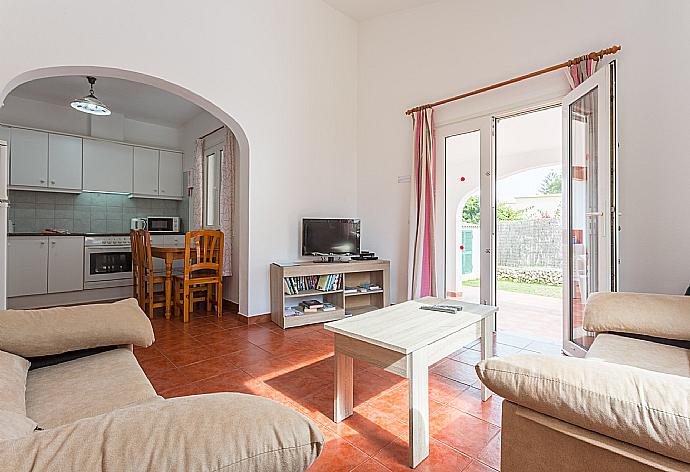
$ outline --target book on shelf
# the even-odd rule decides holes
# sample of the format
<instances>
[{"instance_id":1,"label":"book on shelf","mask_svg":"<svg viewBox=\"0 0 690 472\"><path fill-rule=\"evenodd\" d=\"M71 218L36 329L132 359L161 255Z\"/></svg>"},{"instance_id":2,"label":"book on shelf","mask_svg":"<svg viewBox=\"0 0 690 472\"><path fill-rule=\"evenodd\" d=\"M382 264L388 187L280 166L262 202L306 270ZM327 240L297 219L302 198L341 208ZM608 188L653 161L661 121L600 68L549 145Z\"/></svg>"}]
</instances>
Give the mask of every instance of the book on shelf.
<instances>
[{"instance_id":1,"label":"book on shelf","mask_svg":"<svg viewBox=\"0 0 690 472\"><path fill-rule=\"evenodd\" d=\"M344 289L344 293L346 294L350 294L357 293L358 291L357 287L347 287L347 285Z\"/></svg>"},{"instance_id":2,"label":"book on shelf","mask_svg":"<svg viewBox=\"0 0 690 472\"><path fill-rule=\"evenodd\" d=\"M324 306L323 302L322 302L318 300L313 299L309 300L305 300L301 302L300 301L300 305L308 309L316 309L323 308Z\"/></svg>"},{"instance_id":3,"label":"book on shelf","mask_svg":"<svg viewBox=\"0 0 690 472\"><path fill-rule=\"evenodd\" d=\"M322 311L327 312L331 311L335 311L337 308L336 306L330 303L324 303L323 306Z\"/></svg>"},{"instance_id":4,"label":"book on shelf","mask_svg":"<svg viewBox=\"0 0 690 472\"><path fill-rule=\"evenodd\" d=\"M284 316L286 317L299 316L304 314L305 313L298 308L299 307L293 306L291 307L285 307Z\"/></svg>"},{"instance_id":5,"label":"book on shelf","mask_svg":"<svg viewBox=\"0 0 690 472\"><path fill-rule=\"evenodd\" d=\"M341 281L341 274L328 274L330 275L312 276L305 276L285 277L283 280L284 293L288 295L298 295L300 292L312 290L323 291L332 291L340 289Z\"/></svg>"}]
</instances>

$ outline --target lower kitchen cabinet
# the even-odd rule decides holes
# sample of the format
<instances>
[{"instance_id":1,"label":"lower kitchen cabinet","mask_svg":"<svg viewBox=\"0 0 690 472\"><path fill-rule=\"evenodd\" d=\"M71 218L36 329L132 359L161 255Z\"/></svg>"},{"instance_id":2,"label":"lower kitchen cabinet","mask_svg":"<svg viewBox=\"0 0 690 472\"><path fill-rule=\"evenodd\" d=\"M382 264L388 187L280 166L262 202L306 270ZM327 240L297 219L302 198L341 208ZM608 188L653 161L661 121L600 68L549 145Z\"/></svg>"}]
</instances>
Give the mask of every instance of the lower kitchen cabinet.
<instances>
[{"instance_id":1,"label":"lower kitchen cabinet","mask_svg":"<svg viewBox=\"0 0 690 472\"><path fill-rule=\"evenodd\" d=\"M27 295L47 294L48 284L47 276L48 258L48 237L10 237L8 241L7 260L7 296L11 297Z\"/></svg>"},{"instance_id":2,"label":"lower kitchen cabinet","mask_svg":"<svg viewBox=\"0 0 690 472\"><path fill-rule=\"evenodd\" d=\"M82 236L25 237L18 236L8 238L7 296L12 297L83 290L84 256L84 240Z\"/></svg>"},{"instance_id":3,"label":"lower kitchen cabinet","mask_svg":"<svg viewBox=\"0 0 690 472\"><path fill-rule=\"evenodd\" d=\"M49 253L47 271L47 287L48 293L56 293L83 290L84 286L84 238L80 236L60 236L49 238Z\"/></svg>"}]
</instances>

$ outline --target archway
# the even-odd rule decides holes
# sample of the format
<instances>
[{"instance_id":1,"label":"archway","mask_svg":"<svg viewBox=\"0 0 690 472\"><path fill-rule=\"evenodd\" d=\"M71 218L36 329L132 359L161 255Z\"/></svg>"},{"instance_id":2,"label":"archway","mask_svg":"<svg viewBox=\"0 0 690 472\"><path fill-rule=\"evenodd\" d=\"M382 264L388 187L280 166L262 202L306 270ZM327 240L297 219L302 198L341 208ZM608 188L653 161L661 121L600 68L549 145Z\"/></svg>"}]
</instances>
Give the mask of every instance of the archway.
<instances>
[{"instance_id":1,"label":"archway","mask_svg":"<svg viewBox=\"0 0 690 472\"><path fill-rule=\"evenodd\" d=\"M121 79L144 84L155 87L185 99L201 108L219 120L232 131L238 143L239 151L239 164L238 168L240 185L238 191L239 246L237 252L239 263L239 309L242 314L249 315L249 198L250 168L249 162L250 154L249 141L245 132L241 125L227 112L200 95L184 87L161 78L138 72L118 68L97 66L57 66L36 69L24 72L16 76L0 88L0 107L4 104L6 98L17 87L25 83L40 79L65 76L94 76Z\"/></svg>"}]
</instances>

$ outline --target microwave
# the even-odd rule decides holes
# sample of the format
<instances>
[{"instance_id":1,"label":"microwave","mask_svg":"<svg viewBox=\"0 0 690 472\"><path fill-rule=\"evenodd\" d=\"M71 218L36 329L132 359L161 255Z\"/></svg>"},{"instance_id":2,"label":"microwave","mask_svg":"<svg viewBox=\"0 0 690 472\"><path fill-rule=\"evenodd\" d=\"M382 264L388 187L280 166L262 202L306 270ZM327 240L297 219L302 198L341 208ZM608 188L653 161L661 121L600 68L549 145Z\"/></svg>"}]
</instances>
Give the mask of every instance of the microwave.
<instances>
[{"instance_id":1,"label":"microwave","mask_svg":"<svg viewBox=\"0 0 690 472\"><path fill-rule=\"evenodd\" d=\"M157 216L150 216L145 218L145 229L150 232L155 233L179 233L181 230L179 217Z\"/></svg>"}]
</instances>

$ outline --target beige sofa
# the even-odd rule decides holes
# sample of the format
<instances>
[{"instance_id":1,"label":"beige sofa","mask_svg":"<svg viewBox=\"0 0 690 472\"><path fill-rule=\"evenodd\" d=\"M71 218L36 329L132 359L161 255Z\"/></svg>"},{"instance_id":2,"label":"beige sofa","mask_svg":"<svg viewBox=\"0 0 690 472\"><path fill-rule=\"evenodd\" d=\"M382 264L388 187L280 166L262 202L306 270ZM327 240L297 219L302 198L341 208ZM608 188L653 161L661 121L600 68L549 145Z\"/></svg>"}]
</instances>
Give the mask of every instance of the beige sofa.
<instances>
[{"instance_id":1,"label":"beige sofa","mask_svg":"<svg viewBox=\"0 0 690 472\"><path fill-rule=\"evenodd\" d=\"M493 358L478 364L477 371L480 378L489 388L506 399L503 404L501 466L502 472L577 471L633 472L638 471L690 471L690 348L690 297L625 293L602 293L592 295L588 301L585 317L585 330L598 333L585 359L540 355Z\"/></svg>"},{"instance_id":2,"label":"beige sofa","mask_svg":"<svg viewBox=\"0 0 690 472\"><path fill-rule=\"evenodd\" d=\"M308 418L274 401L256 396L232 393L201 395L166 400L157 395L133 355L131 345L150 346L154 340L151 324L133 299L111 304L36 310L0 310L0 471L304 471L321 452L324 440L319 430ZM41 367L29 370L28 358ZM75 359L64 361L74 350L79 352ZM108 350L98 349L104 346L117 346Z\"/></svg>"}]
</instances>

